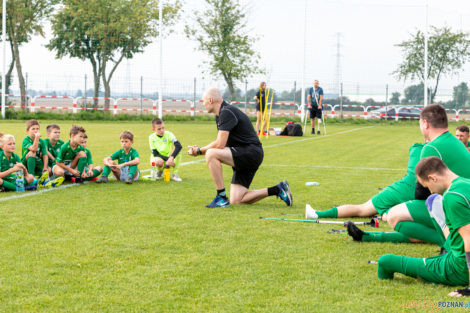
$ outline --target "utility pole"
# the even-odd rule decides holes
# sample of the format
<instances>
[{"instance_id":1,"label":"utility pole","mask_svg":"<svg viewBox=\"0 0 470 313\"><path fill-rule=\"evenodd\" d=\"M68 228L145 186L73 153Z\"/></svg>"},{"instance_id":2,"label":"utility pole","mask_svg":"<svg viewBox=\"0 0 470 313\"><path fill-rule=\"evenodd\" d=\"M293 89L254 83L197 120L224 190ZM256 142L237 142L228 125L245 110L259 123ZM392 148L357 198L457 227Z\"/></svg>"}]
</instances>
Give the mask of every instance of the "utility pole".
<instances>
[{"instance_id":1,"label":"utility pole","mask_svg":"<svg viewBox=\"0 0 470 313\"><path fill-rule=\"evenodd\" d=\"M337 34L336 32L337 41L335 58L336 56L336 66L334 84L334 88L337 89L337 92L339 98L340 93L342 80L341 61L341 56L342 56L340 52L341 48L341 40L342 34L338 32Z\"/></svg>"}]
</instances>

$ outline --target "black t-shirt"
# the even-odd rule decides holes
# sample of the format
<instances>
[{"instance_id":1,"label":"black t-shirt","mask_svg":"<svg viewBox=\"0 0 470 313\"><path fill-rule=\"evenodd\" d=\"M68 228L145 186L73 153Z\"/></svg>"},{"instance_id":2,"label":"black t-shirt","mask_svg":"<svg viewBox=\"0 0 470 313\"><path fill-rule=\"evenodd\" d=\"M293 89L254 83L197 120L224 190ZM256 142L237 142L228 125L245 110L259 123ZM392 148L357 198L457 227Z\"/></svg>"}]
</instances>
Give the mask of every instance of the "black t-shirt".
<instances>
[{"instance_id":1,"label":"black t-shirt","mask_svg":"<svg viewBox=\"0 0 470 313\"><path fill-rule=\"evenodd\" d=\"M227 102L223 101L219 114L216 118L217 126L217 130L229 131L229 135L226 146L229 147L236 147L241 146L256 145L261 147L261 143L248 116L234 106L228 104Z\"/></svg>"},{"instance_id":2,"label":"black t-shirt","mask_svg":"<svg viewBox=\"0 0 470 313\"><path fill-rule=\"evenodd\" d=\"M263 105L267 104L266 103L266 90L264 89L260 90L258 90L256 94L257 99L258 97L259 102L262 102Z\"/></svg>"}]
</instances>

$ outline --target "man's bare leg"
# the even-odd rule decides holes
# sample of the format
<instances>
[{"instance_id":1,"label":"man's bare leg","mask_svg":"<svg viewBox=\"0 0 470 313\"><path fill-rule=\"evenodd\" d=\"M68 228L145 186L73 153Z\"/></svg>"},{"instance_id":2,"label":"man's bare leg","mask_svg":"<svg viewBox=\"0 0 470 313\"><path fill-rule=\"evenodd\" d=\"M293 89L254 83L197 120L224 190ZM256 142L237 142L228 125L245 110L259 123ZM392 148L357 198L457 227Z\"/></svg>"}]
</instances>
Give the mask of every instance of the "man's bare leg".
<instances>
[{"instance_id":1,"label":"man's bare leg","mask_svg":"<svg viewBox=\"0 0 470 313\"><path fill-rule=\"evenodd\" d=\"M249 190L245 187L241 185L237 184L231 184L230 193L230 203L235 204L249 204L254 203L268 197L268 188L261 189L255 190Z\"/></svg>"},{"instance_id":2,"label":"man's bare leg","mask_svg":"<svg viewBox=\"0 0 470 313\"><path fill-rule=\"evenodd\" d=\"M375 208L372 203L372 200L368 200L368 201L362 204L358 205L342 205L337 207L338 214L338 218L349 217L367 217L372 216L378 214L377 210Z\"/></svg>"},{"instance_id":3,"label":"man's bare leg","mask_svg":"<svg viewBox=\"0 0 470 313\"><path fill-rule=\"evenodd\" d=\"M222 149L208 149L205 155L206 161L212 176L215 185L217 190L225 189L223 178L222 163L233 167L234 163L232 155L230 148L226 147Z\"/></svg>"}]
</instances>

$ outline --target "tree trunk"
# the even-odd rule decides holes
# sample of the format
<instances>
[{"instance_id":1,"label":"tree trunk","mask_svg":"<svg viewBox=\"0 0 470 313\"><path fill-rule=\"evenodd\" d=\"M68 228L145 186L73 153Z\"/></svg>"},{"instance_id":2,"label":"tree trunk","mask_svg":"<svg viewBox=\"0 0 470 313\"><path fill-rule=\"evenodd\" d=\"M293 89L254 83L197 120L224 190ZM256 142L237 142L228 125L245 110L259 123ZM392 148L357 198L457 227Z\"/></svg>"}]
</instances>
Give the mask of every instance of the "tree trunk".
<instances>
[{"instance_id":1,"label":"tree trunk","mask_svg":"<svg viewBox=\"0 0 470 313\"><path fill-rule=\"evenodd\" d=\"M5 81L6 79L6 87L5 85L6 94L10 94L9 89L11 85L11 80L13 69L14 71L15 60L16 59L12 58L9 68L6 74ZM13 57L13 46L11 40L10 42L10 46L12 54Z\"/></svg>"},{"instance_id":2,"label":"tree trunk","mask_svg":"<svg viewBox=\"0 0 470 313\"><path fill-rule=\"evenodd\" d=\"M97 69L96 63L94 62L92 62L93 73L94 83L93 104L93 108L96 109L98 108L98 102L100 83L100 77L99 72Z\"/></svg>"},{"instance_id":3,"label":"tree trunk","mask_svg":"<svg viewBox=\"0 0 470 313\"><path fill-rule=\"evenodd\" d=\"M228 87L230 92L231 97L230 102L235 101L235 94L234 85L232 77L230 77L226 74L223 74L224 79L227 84Z\"/></svg>"},{"instance_id":4,"label":"tree trunk","mask_svg":"<svg viewBox=\"0 0 470 313\"><path fill-rule=\"evenodd\" d=\"M106 111L109 110L109 106L110 102L108 98L110 97L110 88L109 83L106 77L106 73L107 57L105 56L103 56L102 66L101 69L101 77L102 79L105 92L105 97L104 108Z\"/></svg>"},{"instance_id":5,"label":"tree trunk","mask_svg":"<svg viewBox=\"0 0 470 313\"><path fill-rule=\"evenodd\" d=\"M19 46L16 40L12 39L13 43L13 55L16 65L17 72L20 89L21 97L21 107L26 109L26 91L25 80L22 73L22 66L20 60L19 50Z\"/></svg>"}]
</instances>

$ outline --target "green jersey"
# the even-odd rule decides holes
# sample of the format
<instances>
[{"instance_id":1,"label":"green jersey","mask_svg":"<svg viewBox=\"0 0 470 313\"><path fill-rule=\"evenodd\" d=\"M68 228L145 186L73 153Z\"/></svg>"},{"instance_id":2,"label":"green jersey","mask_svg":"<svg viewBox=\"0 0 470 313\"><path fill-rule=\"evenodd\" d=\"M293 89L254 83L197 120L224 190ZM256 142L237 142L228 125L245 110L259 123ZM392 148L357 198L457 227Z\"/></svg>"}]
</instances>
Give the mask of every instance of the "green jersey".
<instances>
[{"instance_id":1,"label":"green jersey","mask_svg":"<svg viewBox=\"0 0 470 313\"><path fill-rule=\"evenodd\" d=\"M112 154L110 157L113 160L118 160L118 164L120 164L134 160L134 159L139 158L139 153L133 148L131 148L127 154L125 153L124 149L121 149Z\"/></svg>"},{"instance_id":2,"label":"green jersey","mask_svg":"<svg viewBox=\"0 0 470 313\"><path fill-rule=\"evenodd\" d=\"M54 146L51 143L51 142L49 138L45 140L47 151L56 159L58 154L59 154L61 146L64 144L64 141L63 141L59 139ZM51 167L55 164L55 160L49 159L49 166Z\"/></svg>"},{"instance_id":3,"label":"green jersey","mask_svg":"<svg viewBox=\"0 0 470 313\"><path fill-rule=\"evenodd\" d=\"M151 134L149 137L149 141L150 149L151 151L155 149L157 150L159 154L163 155L168 157L173 149L174 145L175 142L178 141L174 135L174 134L169 131L165 131L164 135L160 136L155 133Z\"/></svg>"},{"instance_id":4,"label":"green jersey","mask_svg":"<svg viewBox=\"0 0 470 313\"><path fill-rule=\"evenodd\" d=\"M63 163L67 165L71 163L76 156L80 151L84 151L84 148L80 145L78 145L74 150L70 145L70 141L68 141L61 146L59 153L56 158L56 162L59 163Z\"/></svg>"},{"instance_id":5,"label":"green jersey","mask_svg":"<svg viewBox=\"0 0 470 313\"><path fill-rule=\"evenodd\" d=\"M456 258L461 258L465 261L465 255L464 242L458 231L458 229L470 223L470 179L459 177L454 180L449 188L443 193L443 208L444 210L446 223L450 232L447 239L447 242L450 246L452 252ZM466 263L462 261L463 265L462 271L466 271Z\"/></svg>"},{"instance_id":6,"label":"green jersey","mask_svg":"<svg viewBox=\"0 0 470 313\"><path fill-rule=\"evenodd\" d=\"M21 159L20 158L17 154L13 153L12 154L9 159L2 150L0 153L0 172L4 172L12 168L17 164L15 163L21 163ZM16 173L12 173L7 176L3 178L3 180L10 181L12 181L16 179Z\"/></svg>"},{"instance_id":7,"label":"green jersey","mask_svg":"<svg viewBox=\"0 0 470 313\"><path fill-rule=\"evenodd\" d=\"M87 165L93 164L91 152L89 149L85 148L84 147L87 158Z\"/></svg>"},{"instance_id":8,"label":"green jersey","mask_svg":"<svg viewBox=\"0 0 470 313\"><path fill-rule=\"evenodd\" d=\"M22 145L22 159L25 160L26 158L27 153L31 150L28 148L32 146L34 141L28 136L24 138ZM43 155L47 155L47 149L45 140L39 138L38 148L36 152L36 157L41 159Z\"/></svg>"},{"instance_id":9,"label":"green jersey","mask_svg":"<svg viewBox=\"0 0 470 313\"><path fill-rule=\"evenodd\" d=\"M432 156L440 158L452 172L461 177L470 178L470 153L458 139L449 132L445 132L424 146L421 153L421 159Z\"/></svg>"}]
</instances>

